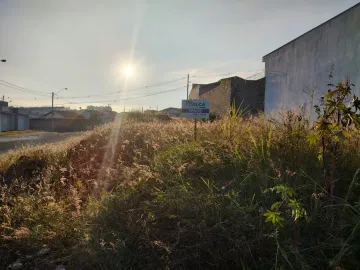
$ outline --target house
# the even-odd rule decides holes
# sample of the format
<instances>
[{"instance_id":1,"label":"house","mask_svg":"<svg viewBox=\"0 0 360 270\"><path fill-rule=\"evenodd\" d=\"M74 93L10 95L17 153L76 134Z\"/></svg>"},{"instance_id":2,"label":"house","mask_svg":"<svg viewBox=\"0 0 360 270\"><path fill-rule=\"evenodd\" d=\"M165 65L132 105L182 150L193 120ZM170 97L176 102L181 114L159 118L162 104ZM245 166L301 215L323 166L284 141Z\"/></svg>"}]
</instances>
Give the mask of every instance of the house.
<instances>
[{"instance_id":1,"label":"house","mask_svg":"<svg viewBox=\"0 0 360 270\"><path fill-rule=\"evenodd\" d=\"M268 113L275 110L282 109L290 109L310 102L309 92L315 89L317 94L314 98L314 101L318 100L319 96L323 94L328 90L329 76L332 65L334 65L332 83L335 84L343 81L345 76L349 75L351 82L356 86L353 90L355 95L359 96L360 92L360 3L311 30L264 56L266 80L265 90L265 112Z\"/></svg>"},{"instance_id":2,"label":"house","mask_svg":"<svg viewBox=\"0 0 360 270\"><path fill-rule=\"evenodd\" d=\"M8 102L2 101L0 101L0 132L2 132L12 130L25 130L29 129L29 115L23 110L19 108L8 107Z\"/></svg>"},{"instance_id":3,"label":"house","mask_svg":"<svg viewBox=\"0 0 360 270\"><path fill-rule=\"evenodd\" d=\"M117 115L117 112L108 110L103 110L101 111L100 112L100 117L103 123L108 123L114 121Z\"/></svg>"},{"instance_id":4,"label":"house","mask_svg":"<svg viewBox=\"0 0 360 270\"><path fill-rule=\"evenodd\" d=\"M24 107L18 108L28 112L26 113L29 114L30 118L40 118L44 117L44 113L45 114L52 111L52 107L50 106L45 106L41 107ZM54 111L63 110L67 109L66 108L62 106L60 107L54 107Z\"/></svg>"},{"instance_id":5,"label":"house","mask_svg":"<svg viewBox=\"0 0 360 270\"><path fill-rule=\"evenodd\" d=\"M90 109L86 109L88 110L84 110L74 111L82 115L84 119L94 119L98 118L100 119L102 123L108 123L114 121L116 117L117 113L113 111L107 110L102 110Z\"/></svg>"},{"instance_id":6,"label":"house","mask_svg":"<svg viewBox=\"0 0 360 270\"><path fill-rule=\"evenodd\" d=\"M58 132L70 132L87 130L92 128L100 123L89 118L87 119L78 111L65 110L63 111L54 111L54 116L52 119L52 112L46 113L44 117L36 118L30 118L30 129L37 130L51 131Z\"/></svg>"},{"instance_id":7,"label":"house","mask_svg":"<svg viewBox=\"0 0 360 270\"><path fill-rule=\"evenodd\" d=\"M234 104L236 108L245 108L252 113L263 111L264 107L265 78L254 80L247 80L236 76L234 77L226 78L210 84L193 84L189 97L189 99L202 99L210 101L210 111L219 117L226 115L230 110L232 105Z\"/></svg>"},{"instance_id":8,"label":"house","mask_svg":"<svg viewBox=\"0 0 360 270\"><path fill-rule=\"evenodd\" d=\"M174 117L179 117L181 114L181 109L179 108L170 107L165 109L164 109L160 111L163 115L164 114Z\"/></svg>"},{"instance_id":9,"label":"house","mask_svg":"<svg viewBox=\"0 0 360 270\"><path fill-rule=\"evenodd\" d=\"M54 115L52 118L52 112L46 113L44 116L44 118L49 119L53 119L51 118L58 119L85 119L83 115L82 114L75 111L67 110L63 110L65 111L54 111Z\"/></svg>"},{"instance_id":10,"label":"house","mask_svg":"<svg viewBox=\"0 0 360 270\"><path fill-rule=\"evenodd\" d=\"M91 115L91 110L80 110L75 112L78 113L85 119L90 119L92 114Z\"/></svg>"}]
</instances>

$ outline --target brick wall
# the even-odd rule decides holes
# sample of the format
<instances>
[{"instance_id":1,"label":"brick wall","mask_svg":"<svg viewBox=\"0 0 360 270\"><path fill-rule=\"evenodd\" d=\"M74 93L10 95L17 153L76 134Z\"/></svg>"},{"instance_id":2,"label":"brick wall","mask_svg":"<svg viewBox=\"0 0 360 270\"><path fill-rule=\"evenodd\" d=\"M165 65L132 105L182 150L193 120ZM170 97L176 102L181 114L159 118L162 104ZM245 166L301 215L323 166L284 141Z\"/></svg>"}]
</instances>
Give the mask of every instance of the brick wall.
<instances>
[{"instance_id":1,"label":"brick wall","mask_svg":"<svg viewBox=\"0 0 360 270\"><path fill-rule=\"evenodd\" d=\"M196 85L196 86L192 88L189 94L189 99L199 99L199 95L200 85Z\"/></svg>"},{"instance_id":2,"label":"brick wall","mask_svg":"<svg viewBox=\"0 0 360 270\"><path fill-rule=\"evenodd\" d=\"M232 80L232 100L234 100L237 107L241 105L242 108L248 108L251 112L255 112L264 111L265 87L265 78L257 80L245 80L235 76Z\"/></svg>"},{"instance_id":3,"label":"brick wall","mask_svg":"<svg viewBox=\"0 0 360 270\"><path fill-rule=\"evenodd\" d=\"M222 80L221 83L216 83L217 86L211 90L210 90L203 94L199 97L193 98L195 99L199 98L197 99L209 100L210 102L210 111L214 113L216 114L214 115L220 116L224 115L230 110L231 90L231 80ZM201 88L200 91L201 93Z\"/></svg>"},{"instance_id":4,"label":"brick wall","mask_svg":"<svg viewBox=\"0 0 360 270\"><path fill-rule=\"evenodd\" d=\"M247 80L237 77L233 77L231 78L223 79L216 83L201 85L196 85L192 89L189 95L189 99L202 99L210 101L210 111L215 113L218 116L223 116L228 113L231 107L232 101L234 101L237 107L241 105L243 108L247 107L252 112L264 111L265 82L265 78L257 80Z\"/></svg>"}]
</instances>

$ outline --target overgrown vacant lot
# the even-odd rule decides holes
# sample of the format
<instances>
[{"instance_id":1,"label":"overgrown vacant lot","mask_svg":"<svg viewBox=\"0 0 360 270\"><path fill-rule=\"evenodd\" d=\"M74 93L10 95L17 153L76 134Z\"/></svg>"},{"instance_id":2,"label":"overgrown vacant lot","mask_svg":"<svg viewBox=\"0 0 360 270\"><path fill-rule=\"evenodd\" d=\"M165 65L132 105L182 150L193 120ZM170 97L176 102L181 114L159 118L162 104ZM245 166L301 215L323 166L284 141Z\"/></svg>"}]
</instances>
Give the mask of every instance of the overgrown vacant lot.
<instances>
[{"instance_id":1,"label":"overgrown vacant lot","mask_svg":"<svg viewBox=\"0 0 360 270\"><path fill-rule=\"evenodd\" d=\"M1 234L0 263L3 269L55 269L61 265L66 269L360 269L360 215L358 170L360 166L359 134L350 130L335 152L325 151L321 156L321 138L317 141L310 127L299 114L285 113L276 120L266 120L261 116L248 120L238 117L227 118L213 123L201 122L198 126L198 141L193 141L193 123L189 121L126 121L98 128L82 137L56 144L19 149L0 157L1 196L0 207Z\"/></svg>"}]
</instances>

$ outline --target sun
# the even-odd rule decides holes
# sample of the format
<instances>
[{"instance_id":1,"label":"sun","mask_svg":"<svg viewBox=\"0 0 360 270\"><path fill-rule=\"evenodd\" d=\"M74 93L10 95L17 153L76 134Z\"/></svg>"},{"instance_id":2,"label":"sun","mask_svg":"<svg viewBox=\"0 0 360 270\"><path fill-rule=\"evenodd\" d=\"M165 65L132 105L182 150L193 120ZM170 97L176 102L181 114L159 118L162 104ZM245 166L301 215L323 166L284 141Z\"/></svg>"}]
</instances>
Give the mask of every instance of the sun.
<instances>
[{"instance_id":1,"label":"sun","mask_svg":"<svg viewBox=\"0 0 360 270\"><path fill-rule=\"evenodd\" d=\"M127 66L124 71L126 72L124 73L128 76L132 74L133 72L133 70L131 66Z\"/></svg>"}]
</instances>

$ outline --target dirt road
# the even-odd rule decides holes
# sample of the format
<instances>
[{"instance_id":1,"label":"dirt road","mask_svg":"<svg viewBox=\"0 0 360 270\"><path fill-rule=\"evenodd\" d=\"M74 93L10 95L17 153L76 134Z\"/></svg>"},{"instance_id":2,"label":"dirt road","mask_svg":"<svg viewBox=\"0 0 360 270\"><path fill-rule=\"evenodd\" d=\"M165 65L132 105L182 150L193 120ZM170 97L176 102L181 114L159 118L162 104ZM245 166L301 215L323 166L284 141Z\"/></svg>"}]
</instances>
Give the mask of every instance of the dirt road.
<instances>
[{"instance_id":1,"label":"dirt road","mask_svg":"<svg viewBox=\"0 0 360 270\"><path fill-rule=\"evenodd\" d=\"M34 133L14 135L0 135L0 155L8 151L24 144L28 144L33 145L47 143L56 142L61 141L73 136L80 135L82 132L69 132L65 133L47 132L38 132Z\"/></svg>"}]
</instances>

